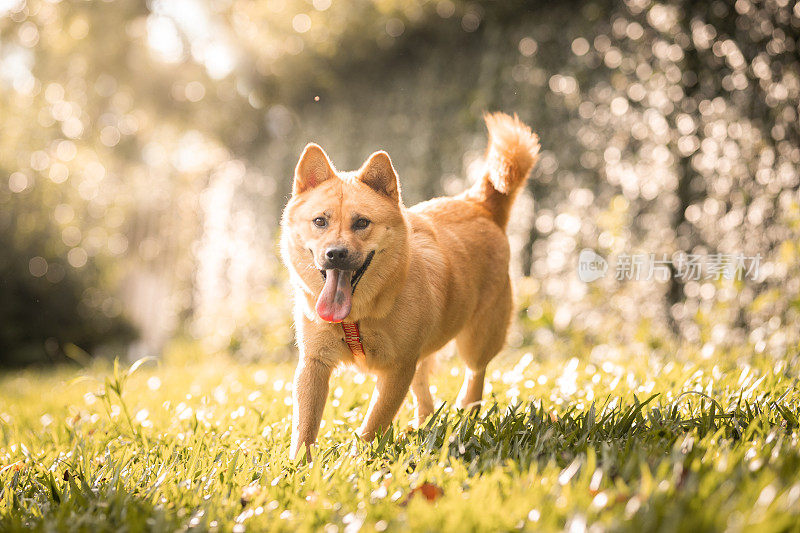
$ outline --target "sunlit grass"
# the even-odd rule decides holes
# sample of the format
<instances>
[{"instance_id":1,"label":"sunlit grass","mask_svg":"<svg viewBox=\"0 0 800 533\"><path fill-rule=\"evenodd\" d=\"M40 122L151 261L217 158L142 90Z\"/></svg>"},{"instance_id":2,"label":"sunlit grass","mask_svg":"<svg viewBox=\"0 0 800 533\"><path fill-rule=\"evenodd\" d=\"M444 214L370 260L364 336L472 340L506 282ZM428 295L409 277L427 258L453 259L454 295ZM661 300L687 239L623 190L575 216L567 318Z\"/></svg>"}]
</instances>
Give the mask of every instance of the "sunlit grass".
<instances>
[{"instance_id":1,"label":"sunlit grass","mask_svg":"<svg viewBox=\"0 0 800 533\"><path fill-rule=\"evenodd\" d=\"M9 373L0 382L0 529L172 530L395 530L634 530L786 530L797 527L800 504L797 362L728 356L702 362L665 361L643 354L626 362L553 359L543 363L533 354L508 354L492 368L487 403L479 418L466 418L445 403L421 431L410 430L411 404L405 404L391 433L367 445L355 438L354 430L363 418L373 380L347 369L334 377L314 463L294 464L288 461L292 364L239 365L223 357L199 358L186 347L160 363L145 361L132 369L99 363L89 369ZM443 360L435 380L437 399L453 400L463 373L456 360ZM426 482L442 489L429 500L417 489Z\"/></svg>"}]
</instances>

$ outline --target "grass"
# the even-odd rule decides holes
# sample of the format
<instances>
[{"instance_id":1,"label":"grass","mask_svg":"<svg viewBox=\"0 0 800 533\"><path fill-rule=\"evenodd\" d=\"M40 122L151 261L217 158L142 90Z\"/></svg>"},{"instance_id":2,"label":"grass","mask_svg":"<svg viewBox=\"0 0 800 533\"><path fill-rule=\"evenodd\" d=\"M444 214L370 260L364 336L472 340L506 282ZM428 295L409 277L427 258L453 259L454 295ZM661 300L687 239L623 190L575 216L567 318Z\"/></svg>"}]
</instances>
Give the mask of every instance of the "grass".
<instances>
[{"instance_id":1,"label":"grass","mask_svg":"<svg viewBox=\"0 0 800 533\"><path fill-rule=\"evenodd\" d=\"M314 462L300 465L288 461L292 364L239 365L223 357L167 357L164 363L144 361L127 369L97 362L87 369L17 372L0 377L0 530L58 530L381 531L385 530L456 531L512 530L625 531L800 531L800 446L798 442L798 359L779 361L756 355L719 354L712 361L688 350L672 362L658 355L539 361L530 354L507 354L491 368L489 399L479 418L465 417L445 403L420 431L405 429L412 407L405 404L392 431L367 445L352 434L364 415L373 381L348 369L335 375ZM456 360L444 360L436 376L436 397L453 400L463 373Z\"/></svg>"}]
</instances>

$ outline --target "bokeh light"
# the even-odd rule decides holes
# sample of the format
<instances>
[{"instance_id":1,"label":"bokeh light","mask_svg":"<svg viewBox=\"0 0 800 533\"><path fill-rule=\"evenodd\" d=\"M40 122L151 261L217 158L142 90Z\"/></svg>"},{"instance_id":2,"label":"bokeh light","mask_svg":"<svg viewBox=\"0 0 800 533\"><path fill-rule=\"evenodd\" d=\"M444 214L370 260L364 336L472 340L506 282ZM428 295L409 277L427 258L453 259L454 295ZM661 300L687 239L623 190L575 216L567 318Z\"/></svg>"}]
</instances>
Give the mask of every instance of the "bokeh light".
<instances>
[{"instance_id":1,"label":"bokeh light","mask_svg":"<svg viewBox=\"0 0 800 533\"><path fill-rule=\"evenodd\" d=\"M657 345L670 338L714 347L749 342L759 351L780 356L800 341L796 326L800 304L800 127L800 64L797 53L800 19L798 7L784 1L686 2L638 0L524 7L447 0L411 2L215 2L200 0L95 3L7 0L0 3L0 242L7 251L0 260L5 285L2 312L0 346L27 361L57 356L70 343L93 353L130 351L132 356L158 354L174 336L194 336L211 350L226 350L247 358L293 354L289 294L275 248L279 218L298 153L307 141L321 142L339 168L356 168L372 151L386 148L399 170L407 203L461 191L483 170L482 110L516 112L540 134L543 150L531 184L516 205L509 232L519 313L510 341L514 348L528 343L544 353L572 338ZM611 259L625 253L761 254L763 261L758 279L636 283L605 278L587 286L575 276L578 252L588 247ZM30 335L23 324L43 308L54 325Z\"/></svg>"}]
</instances>

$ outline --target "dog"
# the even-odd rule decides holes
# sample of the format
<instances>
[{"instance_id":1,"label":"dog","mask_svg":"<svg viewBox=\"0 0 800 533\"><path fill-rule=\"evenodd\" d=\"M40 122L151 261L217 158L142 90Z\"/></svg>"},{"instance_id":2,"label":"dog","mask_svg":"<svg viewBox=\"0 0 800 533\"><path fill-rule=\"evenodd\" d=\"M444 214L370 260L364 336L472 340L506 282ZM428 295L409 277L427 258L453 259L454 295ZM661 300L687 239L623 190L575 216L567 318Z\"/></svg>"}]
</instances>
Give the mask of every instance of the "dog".
<instances>
[{"instance_id":1,"label":"dog","mask_svg":"<svg viewBox=\"0 0 800 533\"><path fill-rule=\"evenodd\" d=\"M433 354L453 338L467 369L455 406L474 411L479 410L487 365L503 347L512 311L512 290L509 275L509 245L505 230L514 198L526 181L539 155L538 137L515 116L498 113L484 115L489 137L485 170L480 180L460 195L433 199L408 208L403 205L397 173L386 151L374 152L357 171L338 172L320 145L307 144L296 166L291 196L282 214L280 247L294 293L294 318L300 357L294 377L292 431L290 456L293 460L303 448L308 459L318 433L334 366L349 362L376 376L376 386L358 435L367 441L389 428L410 387L415 401L415 419L421 425L434 409L428 381Z\"/></svg>"}]
</instances>

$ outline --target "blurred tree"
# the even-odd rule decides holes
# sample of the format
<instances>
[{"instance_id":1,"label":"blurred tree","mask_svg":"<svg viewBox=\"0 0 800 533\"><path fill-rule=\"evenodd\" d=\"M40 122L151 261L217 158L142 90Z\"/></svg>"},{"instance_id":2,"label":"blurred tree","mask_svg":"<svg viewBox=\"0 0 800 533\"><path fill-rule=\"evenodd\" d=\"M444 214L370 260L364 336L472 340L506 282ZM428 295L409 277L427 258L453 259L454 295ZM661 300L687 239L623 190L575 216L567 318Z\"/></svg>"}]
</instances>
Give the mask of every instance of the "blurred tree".
<instances>
[{"instance_id":1,"label":"blurred tree","mask_svg":"<svg viewBox=\"0 0 800 533\"><path fill-rule=\"evenodd\" d=\"M215 349L232 349L246 357L290 352L291 333L284 275L274 251L279 213L289 192L291 171L305 142L321 142L339 168L356 168L373 150L388 149L400 173L406 203L462 190L480 171L485 139L480 118L484 109L516 112L541 134L543 151L529 190L520 201L509 232L520 282L521 327L511 341L548 344L558 335L599 343L610 341L660 343L673 336L708 345L748 342L779 355L797 344L800 300L798 104L800 100L800 9L783 0L504 2L443 0L212 2L201 0L118 0L111 2L20 0L0 6L0 170L8 185L0 188L0 233L10 252L4 260L3 351L15 360L31 358L31 347L75 344L91 352L114 338L127 319L141 334L133 354L156 353L176 329L195 334ZM623 253L761 253L762 268L756 280L672 280L667 283L602 280L588 286L575 277L577 254L587 246L612 259ZM50 316L60 328L37 326L30 316ZM69 317L56 309L83 309Z\"/></svg>"}]
</instances>

